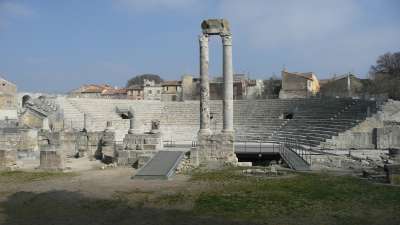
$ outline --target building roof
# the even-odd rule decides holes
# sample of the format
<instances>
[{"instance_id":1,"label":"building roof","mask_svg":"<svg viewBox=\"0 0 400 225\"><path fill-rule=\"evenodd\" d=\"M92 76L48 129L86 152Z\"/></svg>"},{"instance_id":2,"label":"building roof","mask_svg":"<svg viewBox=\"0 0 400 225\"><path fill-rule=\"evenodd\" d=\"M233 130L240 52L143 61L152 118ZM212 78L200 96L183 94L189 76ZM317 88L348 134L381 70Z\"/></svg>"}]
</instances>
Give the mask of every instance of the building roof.
<instances>
[{"instance_id":1,"label":"building roof","mask_svg":"<svg viewBox=\"0 0 400 225\"><path fill-rule=\"evenodd\" d=\"M143 86L139 85L132 85L128 87L127 90L143 90Z\"/></svg>"},{"instance_id":2,"label":"building roof","mask_svg":"<svg viewBox=\"0 0 400 225\"><path fill-rule=\"evenodd\" d=\"M120 88L122 89L104 89L101 94L104 95L112 95L127 94L128 89L124 88Z\"/></svg>"},{"instance_id":3,"label":"building roof","mask_svg":"<svg viewBox=\"0 0 400 225\"><path fill-rule=\"evenodd\" d=\"M100 85L94 84L86 84L76 89L71 92L76 93L101 93L106 89L111 89L113 88L109 85L105 84Z\"/></svg>"},{"instance_id":4,"label":"building roof","mask_svg":"<svg viewBox=\"0 0 400 225\"><path fill-rule=\"evenodd\" d=\"M351 78L357 78L355 75L351 74L343 74L345 75L336 76L336 75L331 78L332 81L336 80L340 80L346 78L346 80L349 75Z\"/></svg>"},{"instance_id":5,"label":"building roof","mask_svg":"<svg viewBox=\"0 0 400 225\"><path fill-rule=\"evenodd\" d=\"M166 81L162 82L162 86L181 86L181 81L174 80L172 81Z\"/></svg>"},{"instance_id":6,"label":"building roof","mask_svg":"<svg viewBox=\"0 0 400 225\"><path fill-rule=\"evenodd\" d=\"M301 73L297 72L291 72L283 71L285 74L293 76L298 76L309 80L313 80L313 77L312 77L314 73L312 72Z\"/></svg>"}]
</instances>

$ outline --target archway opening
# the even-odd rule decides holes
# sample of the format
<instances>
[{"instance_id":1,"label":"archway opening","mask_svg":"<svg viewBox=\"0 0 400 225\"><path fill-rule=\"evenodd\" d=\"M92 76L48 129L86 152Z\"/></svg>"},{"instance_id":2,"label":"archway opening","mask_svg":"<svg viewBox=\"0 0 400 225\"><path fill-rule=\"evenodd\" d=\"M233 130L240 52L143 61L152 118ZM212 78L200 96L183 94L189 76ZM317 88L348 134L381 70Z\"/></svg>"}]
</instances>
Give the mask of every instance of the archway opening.
<instances>
[{"instance_id":1,"label":"archway opening","mask_svg":"<svg viewBox=\"0 0 400 225\"><path fill-rule=\"evenodd\" d=\"M25 107L25 104L32 98L28 95L24 95L22 98L22 107Z\"/></svg>"},{"instance_id":2,"label":"archway opening","mask_svg":"<svg viewBox=\"0 0 400 225\"><path fill-rule=\"evenodd\" d=\"M293 119L294 115L293 113L284 113L283 118L286 119Z\"/></svg>"}]
</instances>

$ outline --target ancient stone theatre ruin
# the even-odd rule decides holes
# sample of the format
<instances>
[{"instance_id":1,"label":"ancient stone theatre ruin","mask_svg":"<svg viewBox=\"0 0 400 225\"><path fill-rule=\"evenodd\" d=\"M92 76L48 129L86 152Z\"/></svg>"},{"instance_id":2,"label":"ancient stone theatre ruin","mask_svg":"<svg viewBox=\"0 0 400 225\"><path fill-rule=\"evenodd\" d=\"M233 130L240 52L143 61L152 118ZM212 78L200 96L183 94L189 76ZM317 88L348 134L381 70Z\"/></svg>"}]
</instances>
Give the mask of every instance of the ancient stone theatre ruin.
<instances>
[{"instance_id":1,"label":"ancient stone theatre ruin","mask_svg":"<svg viewBox=\"0 0 400 225\"><path fill-rule=\"evenodd\" d=\"M198 138L199 146L198 150L199 162L211 160L222 160L225 162L233 162L237 160L234 151L233 107L233 75L232 52L232 37L228 21L224 19L211 19L201 22L202 34L199 36L200 52L200 129L198 133ZM221 37L223 46L223 79L224 83L223 106L223 128L221 134L212 134L210 127L210 109L209 98L210 94L209 89L209 47L208 49L209 37L212 35L217 35Z\"/></svg>"}]
</instances>

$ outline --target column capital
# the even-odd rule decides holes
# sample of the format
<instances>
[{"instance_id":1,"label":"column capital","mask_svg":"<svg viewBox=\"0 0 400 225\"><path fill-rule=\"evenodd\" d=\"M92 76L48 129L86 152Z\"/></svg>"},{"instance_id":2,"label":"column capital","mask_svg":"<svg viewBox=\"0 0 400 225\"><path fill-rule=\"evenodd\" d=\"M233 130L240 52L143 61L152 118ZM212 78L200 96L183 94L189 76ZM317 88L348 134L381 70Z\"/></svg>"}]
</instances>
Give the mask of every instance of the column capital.
<instances>
[{"instance_id":1,"label":"column capital","mask_svg":"<svg viewBox=\"0 0 400 225\"><path fill-rule=\"evenodd\" d=\"M232 35L223 35L222 37L221 35L222 42L224 46L232 46Z\"/></svg>"}]
</instances>

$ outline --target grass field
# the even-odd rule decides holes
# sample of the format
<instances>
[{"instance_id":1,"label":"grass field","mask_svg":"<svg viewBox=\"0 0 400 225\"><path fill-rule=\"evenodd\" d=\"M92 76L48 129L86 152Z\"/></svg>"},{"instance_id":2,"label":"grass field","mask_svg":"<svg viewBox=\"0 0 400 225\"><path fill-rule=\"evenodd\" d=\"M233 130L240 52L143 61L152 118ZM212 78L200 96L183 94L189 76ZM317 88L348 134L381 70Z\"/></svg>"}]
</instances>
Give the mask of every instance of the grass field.
<instances>
[{"instance_id":1,"label":"grass field","mask_svg":"<svg viewBox=\"0 0 400 225\"><path fill-rule=\"evenodd\" d=\"M158 192L142 190L134 190L126 192L118 192L110 199L97 199L89 198L75 192L59 191L44 193L16 193L10 197L8 201L0 205L3 213L7 215L6 224L158 224L263 224L284 225L295 224L318 225L343 224L356 225L375 224L396 225L400 224L400 187L371 183L355 177L345 176L337 176L323 173L315 174L306 174L296 173L281 177L271 178L244 176L236 169L207 172L195 172L184 187ZM16 179L21 181L42 179L52 179L50 175L32 175L32 177L25 175ZM0 173L0 180L11 175ZM22 174L15 173L12 177L17 177Z\"/></svg>"},{"instance_id":2,"label":"grass field","mask_svg":"<svg viewBox=\"0 0 400 225\"><path fill-rule=\"evenodd\" d=\"M376 224L400 224L400 187L395 187L373 184L350 176L336 176L325 174L298 174L294 177L278 179L267 179L238 175L233 171L227 170L208 173L200 173L193 176L193 181L205 181L219 184L220 188L201 193L196 199L195 206L195 212L201 214L223 215L229 217L263 222L267 221L271 224Z\"/></svg>"},{"instance_id":3,"label":"grass field","mask_svg":"<svg viewBox=\"0 0 400 225\"><path fill-rule=\"evenodd\" d=\"M14 171L3 171L1 172L0 173L0 183L21 183L28 182L41 181L49 179L57 178L62 177L70 177L75 176L78 174L69 172L70 173L56 172L34 172Z\"/></svg>"}]
</instances>

